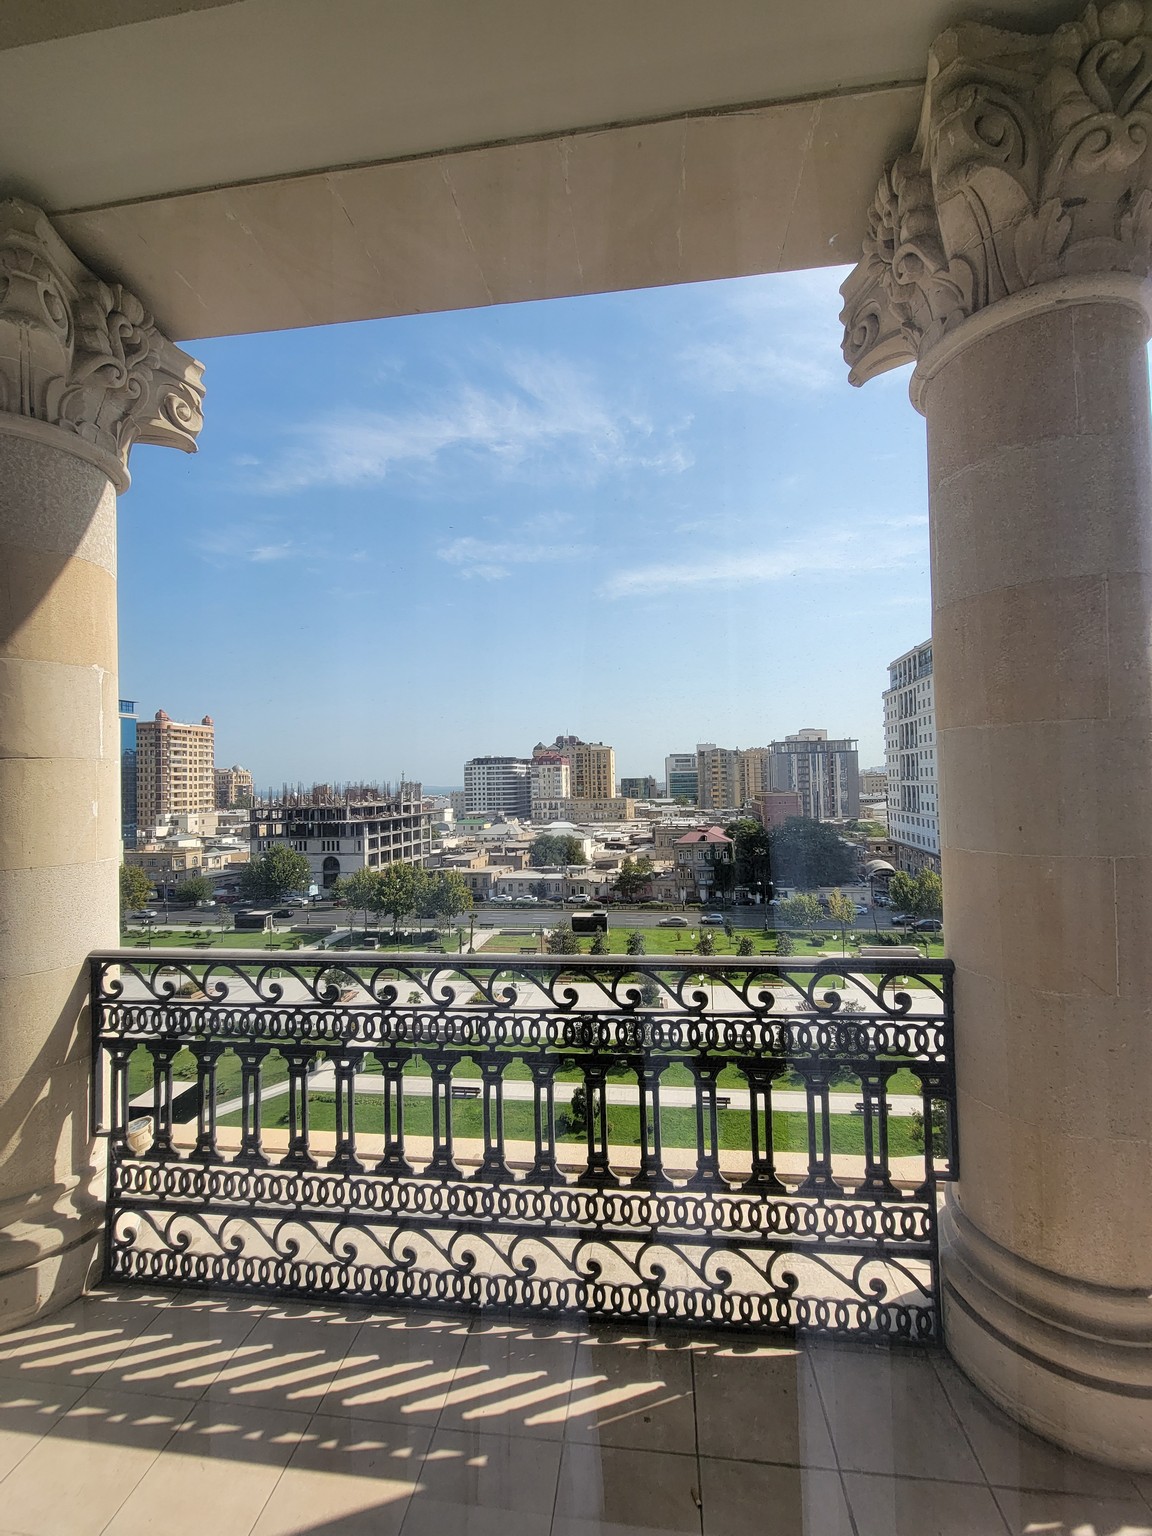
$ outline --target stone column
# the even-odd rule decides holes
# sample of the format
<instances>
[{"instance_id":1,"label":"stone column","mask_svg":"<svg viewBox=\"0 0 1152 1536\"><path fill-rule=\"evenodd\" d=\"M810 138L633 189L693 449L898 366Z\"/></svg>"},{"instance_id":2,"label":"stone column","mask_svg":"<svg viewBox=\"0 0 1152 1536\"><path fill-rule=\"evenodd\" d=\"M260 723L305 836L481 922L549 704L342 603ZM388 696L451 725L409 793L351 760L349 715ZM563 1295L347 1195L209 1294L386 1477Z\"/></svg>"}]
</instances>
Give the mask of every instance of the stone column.
<instances>
[{"instance_id":1,"label":"stone column","mask_svg":"<svg viewBox=\"0 0 1152 1536\"><path fill-rule=\"evenodd\" d=\"M880 180L862 261L845 285L846 355L856 384L902 361L915 361L911 398L928 420L934 657L946 940L955 964L961 1176L942 1216L942 1265L947 1345L971 1378L1018 1419L1065 1446L1130 1468L1152 1469L1152 471L1147 352L1152 195L1152 17L1136 0L1118 0L1046 37L1022 37L975 25L944 34L932 48L919 140Z\"/></svg>"},{"instance_id":2,"label":"stone column","mask_svg":"<svg viewBox=\"0 0 1152 1536\"><path fill-rule=\"evenodd\" d=\"M118 870L121 858L117 671L115 498L128 485L127 452L137 440L193 449L200 424L200 366L161 336L140 304L117 284L102 282L84 268L38 211L20 202L0 203L0 1330L77 1296L98 1263L102 1224L102 1191L89 1115L91 1060L86 957L91 949L118 943Z\"/></svg>"}]
</instances>

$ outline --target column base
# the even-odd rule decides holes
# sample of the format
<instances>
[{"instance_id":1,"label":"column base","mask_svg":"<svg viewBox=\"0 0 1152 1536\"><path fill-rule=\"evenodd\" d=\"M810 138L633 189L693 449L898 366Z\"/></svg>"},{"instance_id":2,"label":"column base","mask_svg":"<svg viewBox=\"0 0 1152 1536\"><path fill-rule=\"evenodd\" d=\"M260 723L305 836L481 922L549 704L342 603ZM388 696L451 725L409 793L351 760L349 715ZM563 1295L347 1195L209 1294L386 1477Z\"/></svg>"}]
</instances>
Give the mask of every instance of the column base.
<instances>
[{"instance_id":1,"label":"column base","mask_svg":"<svg viewBox=\"0 0 1152 1536\"><path fill-rule=\"evenodd\" d=\"M59 1186L0 1208L0 1333L12 1330L68 1305L99 1279L103 1267L104 1207L83 1184L67 1188Z\"/></svg>"},{"instance_id":2,"label":"column base","mask_svg":"<svg viewBox=\"0 0 1152 1536\"><path fill-rule=\"evenodd\" d=\"M986 1395L1027 1428L1081 1455L1131 1471L1152 1472L1152 1297L1144 1292L1113 1289L1071 1279L1021 1259L990 1239L965 1216L954 1193L950 1192L941 1215L941 1281L946 1345L957 1364Z\"/></svg>"}]
</instances>

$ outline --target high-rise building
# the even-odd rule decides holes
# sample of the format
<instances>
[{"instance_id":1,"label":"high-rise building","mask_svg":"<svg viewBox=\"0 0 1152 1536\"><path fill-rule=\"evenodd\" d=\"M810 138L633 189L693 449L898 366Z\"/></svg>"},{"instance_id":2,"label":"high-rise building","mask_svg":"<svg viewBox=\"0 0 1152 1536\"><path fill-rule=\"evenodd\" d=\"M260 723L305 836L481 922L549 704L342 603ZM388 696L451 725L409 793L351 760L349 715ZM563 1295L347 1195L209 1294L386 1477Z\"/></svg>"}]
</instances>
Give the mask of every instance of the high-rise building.
<instances>
[{"instance_id":1,"label":"high-rise building","mask_svg":"<svg viewBox=\"0 0 1152 1536\"><path fill-rule=\"evenodd\" d=\"M211 717L206 715L198 725L172 721L164 710L158 710L153 720L137 722L137 827L143 829L152 828L169 817L214 811L216 807L214 767L214 725Z\"/></svg>"},{"instance_id":2,"label":"high-rise building","mask_svg":"<svg viewBox=\"0 0 1152 1536\"><path fill-rule=\"evenodd\" d=\"M135 847L137 834L137 723L135 701L119 699L121 774L121 815L122 841L125 848L130 849Z\"/></svg>"},{"instance_id":3,"label":"high-rise building","mask_svg":"<svg viewBox=\"0 0 1152 1536\"><path fill-rule=\"evenodd\" d=\"M658 792L657 780L652 775L647 776L627 777L622 778L620 782L620 795L627 798L644 800L654 798Z\"/></svg>"},{"instance_id":4,"label":"high-rise building","mask_svg":"<svg viewBox=\"0 0 1152 1536\"><path fill-rule=\"evenodd\" d=\"M769 750L765 747L741 749L738 754L737 779L738 806L748 806L760 795L769 791Z\"/></svg>"},{"instance_id":5,"label":"high-rise building","mask_svg":"<svg viewBox=\"0 0 1152 1536\"><path fill-rule=\"evenodd\" d=\"M888 798L888 833L898 867L913 873L925 867L940 872L939 821L932 646L930 639L901 656L889 665L889 687L883 694L884 704Z\"/></svg>"},{"instance_id":6,"label":"high-rise building","mask_svg":"<svg viewBox=\"0 0 1152 1536\"><path fill-rule=\"evenodd\" d=\"M497 818L529 818L532 812L531 789L531 761L514 757L488 756L469 760L464 767L465 810L468 815L490 815Z\"/></svg>"},{"instance_id":7,"label":"high-rise building","mask_svg":"<svg viewBox=\"0 0 1152 1536\"><path fill-rule=\"evenodd\" d=\"M740 751L718 746L714 743L699 743L697 747L696 759L698 780L698 804L705 809L730 809L740 805L739 768Z\"/></svg>"},{"instance_id":8,"label":"high-rise building","mask_svg":"<svg viewBox=\"0 0 1152 1536\"><path fill-rule=\"evenodd\" d=\"M615 796L616 782L615 749L602 743L591 743L579 742L572 751L572 798L580 800L610 800Z\"/></svg>"},{"instance_id":9,"label":"high-rise building","mask_svg":"<svg viewBox=\"0 0 1152 1536\"><path fill-rule=\"evenodd\" d=\"M678 801L686 801L695 806L698 802L699 782L697 768L697 758L695 753L673 753L665 757L665 792L668 797Z\"/></svg>"},{"instance_id":10,"label":"high-rise building","mask_svg":"<svg viewBox=\"0 0 1152 1536\"><path fill-rule=\"evenodd\" d=\"M560 804L571 797L571 769L568 757L558 752L545 750L536 747L530 764L531 814L535 820L554 820L560 818Z\"/></svg>"},{"instance_id":11,"label":"high-rise building","mask_svg":"<svg viewBox=\"0 0 1152 1536\"><path fill-rule=\"evenodd\" d=\"M249 771L236 764L229 768L217 768L214 772L216 809L232 809L251 806L254 798L253 778Z\"/></svg>"},{"instance_id":12,"label":"high-rise building","mask_svg":"<svg viewBox=\"0 0 1152 1536\"><path fill-rule=\"evenodd\" d=\"M769 745L769 789L795 792L800 794L804 816L815 820L854 819L859 815L859 775L857 741L850 739L829 739L827 730L807 728Z\"/></svg>"}]
</instances>

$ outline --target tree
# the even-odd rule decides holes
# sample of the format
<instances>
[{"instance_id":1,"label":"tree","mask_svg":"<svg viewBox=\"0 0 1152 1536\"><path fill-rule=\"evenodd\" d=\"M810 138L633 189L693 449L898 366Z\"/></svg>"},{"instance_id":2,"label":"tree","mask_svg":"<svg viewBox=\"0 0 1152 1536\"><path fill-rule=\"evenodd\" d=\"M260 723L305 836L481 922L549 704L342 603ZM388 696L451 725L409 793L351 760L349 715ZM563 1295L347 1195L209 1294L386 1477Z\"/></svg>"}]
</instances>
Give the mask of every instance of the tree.
<instances>
[{"instance_id":1,"label":"tree","mask_svg":"<svg viewBox=\"0 0 1152 1536\"><path fill-rule=\"evenodd\" d=\"M242 895L249 900L278 902L288 895L299 891L309 883L311 872L307 856L281 843L273 843L266 852L253 859L241 869L240 886Z\"/></svg>"},{"instance_id":2,"label":"tree","mask_svg":"<svg viewBox=\"0 0 1152 1536\"><path fill-rule=\"evenodd\" d=\"M471 910L473 903L472 894L466 878L455 870L436 871L425 878L425 889L420 911L427 916L451 922L462 913Z\"/></svg>"},{"instance_id":3,"label":"tree","mask_svg":"<svg viewBox=\"0 0 1152 1536\"><path fill-rule=\"evenodd\" d=\"M651 861L646 857L635 860L625 856L613 886L615 898L624 902L634 902L642 898L654 873Z\"/></svg>"},{"instance_id":4,"label":"tree","mask_svg":"<svg viewBox=\"0 0 1152 1536\"><path fill-rule=\"evenodd\" d=\"M712 956L715 952L715 942L714 935L709 931L704 931L700 933L695 949L697 953L703 956Z\"/></svg>"},{"instance_id":5,"label":"tree","mask_svg":"<svg viewBox=\"0 0 1152 1536\"><path fill-rule=\"evenodd\" d=\"M826 910L828 918L840 928L843 936L849 928L854 926L856 917L855 904L852 899L839 890L835 890L828 896Z\"/></svg>"},{"instance_id":6,"label":"tree","mask_svg":"<svg viewBox=\"0 0 1152 1536\"><path fill-rule=\"evenodd\" d=\"M844 843L836 830L824 824L805 818L793 817L769 834L769 841L773 879L781 884L807 889L825 885L836 886L849 881L856 871L857 850Z\"/></svg>"},{"instance_id":7,"label":"tree","mask_svg":"<svg viewBox=\"0 0 1152 1536\"><path fill-rule=\"evenodd\" d=\"M942 914L942 884L940 876L928 868L923 868L916 877L916 914L921 917L940 918Z\"/></svg>"},{"instance_id":8,"label":"tree","mask_svg":"<svg viewBox=\"0 0 1152 1536\"><path fill-rule=\"evenodd\" d=\"M753 942L750 936L744 935L739 939L737 951L740 956L745 957L752 956L754 952Z\"/></svg>"},{"instance_id":9,"label":"tree","mask_svg":"<svg viewBox=\"0 0 1152 1536\"><path fill-rule=\"evenodd\" d=\"M549 953L566 955L579 953L579 945L577 937L568 923L551 930L547 939L547 948Z\"/></svg>"},{"instance_id":10,"label":"tree","mask_svg":"<svg viewBox=\"0 0 1152 1536\"><path fill-rule=\"evenodd\" d=\"M152 889L151 882L141 869L123 863L120 868L119 881L121 912L134 911L145 905L151 897Z\"/></svg>"},{"instance_id":11,"label":"tree","mask_svg":"<svg viewBox=\"0 0 1152 1536\"><path fill-rule=\"evenodd\" d=\"M770 834L760 822L751 817L743 817L726 824L725 832L733 840L734 850L735 882L748 888L760 887L766 889L772 877Z\"/></svg>"},{"instance_id":12,"label":"tree","mask_svg":"<svg viewBox=\"0 0 1152 1536\"><path fill-rule=\"evenodd\" d=\"M193 875L185 878L175 887L175 899L177 903L195 905L211 898L214 884L204 875Z\"/></svg>"},{"instance_id":13,"label":"tree","mask_svg":"<svg viewBox=\"0 0 1152 1536\"><path fill-rule=\"evenodd\" d=\"M629 956L641 956L646 954L646 941L643 932L635 930L628 933L626 948Z\"/></svg>"},{"instance_id":14,"label":"tree","mask_svg":"<svg viewBox=\"0 0 1152 1536\"><path fill-rule=\"evenodd\" d=\"M590 953L594 955L605 955L610 953L607 934L603 931L598 931L594 937L590 949Z\"/></svg>"},{"instance_id":15,"label":"tree","mask_svg":"<svg viewBox=\"0 0 1152 1536\"><path fill-rule=\"evenodd\" d=\"M788 956L793 954L795 946L792 936L789 932L785 931L779 933L777 937L776 951L778 955Z\"/></svg>"},{"instance_id":16,"label":"tree","mask_svg":"<svg viewBox=\"0 0 1152 1536\"><path fill-rule=\"evenodd\" d=\"M428 877L422 869L403 861L396 861L379 870L374 907L375 912L392 915L394 933L401 919L417 911L424 896Z\"/></svg>"},{"instance_id":17,"label":"tree","mask_svg":"<svg viewBox=\"0 0 1152 1536\"><path fill-rule=\"evenodd\" d=\"M376 909L380 880L379 873L375 870L362 867L338 882L340 898L348 906L351 914L362 910L364 918L364 929L367 929L369 912Z\"/></svg>"},{"instance_id":18,"label":"tree","mask_svg":"<svg viewBox=\"0 0 1152 1536\"><path fill-rule=\"evenodd\" d=\"M823 919L823 909L815 896L807 893L799 893L794 896L778 903L776 911L777 921L789 928L811 928Z\"/></svg>"},{"instance_id":19,"label":"tree","mask_svg":"<svg viewBox=\"0 0 1152 1536\"><path fill-rule=\"evenodd\" d=\"M530 851L530 864L537 868L549 866L583 864L585 860L584 846L582 840L571 834L540 833L533 841Z\"/></svg>"},{"instance_id":20,"label":"tree","mask_svg":"<svg viewBox=\"0 0 1152 1536\"><path fill-rule=\"evenodd\" d=\"M897 871L891 876L888 889L889 898L895 910L914 915L917 898L916 880L904 871Z\"/></svg>"}]
</instances>

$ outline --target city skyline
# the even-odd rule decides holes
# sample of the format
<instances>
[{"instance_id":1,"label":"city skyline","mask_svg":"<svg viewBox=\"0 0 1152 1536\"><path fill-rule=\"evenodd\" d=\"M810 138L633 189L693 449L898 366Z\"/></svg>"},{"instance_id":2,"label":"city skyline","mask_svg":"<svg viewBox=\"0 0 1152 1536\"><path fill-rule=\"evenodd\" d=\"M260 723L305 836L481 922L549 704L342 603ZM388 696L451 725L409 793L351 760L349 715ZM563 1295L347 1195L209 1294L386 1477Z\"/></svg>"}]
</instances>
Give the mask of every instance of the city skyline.
<instances>
[{"instance_id":1,"label":"city skyline","mask_svg":"<svg viewBox=\"0 0 1152 1536\"><path fill-rule=\"evenodd\" d=\"M839 269L193 343L207 367L208 419L198 458L142 452L133 459L134 488L121 501L121 687L147 719L161 705L176 719L216 718L221 761L244 763L258 784L367 777L459 786L468 757L529 753L534 742L568 732L615 745L619 775L661 774L664 757L707 741L753 746L814 724L859 741L861 762L883 761L883 693L889 661L930 632L923 424L908 404L903 371L860 393L846 386L838 347ZM177 567L181 578L179 610L167 577Z\"/></svg>"}]
</instances>

